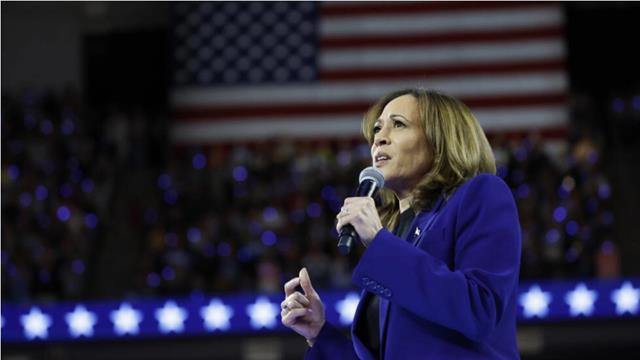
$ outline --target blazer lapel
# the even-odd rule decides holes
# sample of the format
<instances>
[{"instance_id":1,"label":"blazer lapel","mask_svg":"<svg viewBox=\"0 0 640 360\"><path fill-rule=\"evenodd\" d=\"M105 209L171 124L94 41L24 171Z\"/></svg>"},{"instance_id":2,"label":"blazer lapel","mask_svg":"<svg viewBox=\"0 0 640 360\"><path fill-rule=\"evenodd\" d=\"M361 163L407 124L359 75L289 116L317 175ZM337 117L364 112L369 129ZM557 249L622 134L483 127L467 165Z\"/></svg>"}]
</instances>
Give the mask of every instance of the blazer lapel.
<instances>
[{"instance_id":1,"label":"blazer lapel","mask_svg":"<svg viewBox=\"0 0 640 360\"><path fill-rule=\"evenodd\" d=\"M390 307L390 301L381 297L380 296L379 301L380 310L379 308L380 336L380 341L381 353L384 358L385 350L387 331L387 324ZM420 212L413 221L406 236L405 240L415 245L417 239L420 235L422 231L426 231L430 227L430 223L428 224L426 229L420 229L418 225L423 223L425 217L431 215L431 212ZM441 200L440 198L435 208L438 208Z\"/></svg>"}]
</instances>

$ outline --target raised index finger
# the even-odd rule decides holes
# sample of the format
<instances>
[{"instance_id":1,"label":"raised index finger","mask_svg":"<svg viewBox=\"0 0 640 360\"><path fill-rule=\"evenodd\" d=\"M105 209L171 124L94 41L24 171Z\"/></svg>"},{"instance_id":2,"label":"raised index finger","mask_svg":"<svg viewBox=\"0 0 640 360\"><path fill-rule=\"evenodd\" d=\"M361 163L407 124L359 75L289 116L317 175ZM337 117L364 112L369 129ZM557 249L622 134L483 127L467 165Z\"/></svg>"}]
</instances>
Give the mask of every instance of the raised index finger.
<instances>
[{"instance_id":1,"label":"raised index finger","mask_svg":"<svg viewBox=\"0 0 640 360\"><path fill-rule=\"evenodd\" d=\"M295 277L287 282L284 286L285 295L288 296L294 293L297 286L299 286L300 282L300 278L299 277Z\"/></svg>"}]
</instances>

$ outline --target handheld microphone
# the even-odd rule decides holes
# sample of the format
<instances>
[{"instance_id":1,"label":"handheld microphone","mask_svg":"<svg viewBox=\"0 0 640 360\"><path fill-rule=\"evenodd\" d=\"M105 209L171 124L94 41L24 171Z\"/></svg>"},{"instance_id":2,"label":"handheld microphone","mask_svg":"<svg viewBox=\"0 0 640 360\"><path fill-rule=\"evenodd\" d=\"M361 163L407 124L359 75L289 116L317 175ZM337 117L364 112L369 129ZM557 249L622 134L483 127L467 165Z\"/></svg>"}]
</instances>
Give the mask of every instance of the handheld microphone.
<instances>
[{"instance_id":1,"label":"handheld microphone","mask_svg":"<svg viewBox=\"0 0 640 360\"><path fill-rule=\"evenodd\" d=\"M374 167L367 167L360 172L359 179L359 184L356 191L356 196L361 197L374 197L377 191L384 186L384 176L380 170ZM359 236L351 224L345 224L340 230L338 245L338 249L342 255L346 255L350 253L353 243L359 241Z\"/></svg>"}]
</instances>

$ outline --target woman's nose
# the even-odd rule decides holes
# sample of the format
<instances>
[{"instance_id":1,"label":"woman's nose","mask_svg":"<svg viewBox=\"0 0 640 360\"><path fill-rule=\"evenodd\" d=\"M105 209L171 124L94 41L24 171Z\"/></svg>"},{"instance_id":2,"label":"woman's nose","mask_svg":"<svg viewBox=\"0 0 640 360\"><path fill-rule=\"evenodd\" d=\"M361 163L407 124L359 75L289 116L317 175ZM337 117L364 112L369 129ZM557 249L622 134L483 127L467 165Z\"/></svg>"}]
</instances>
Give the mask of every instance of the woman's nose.
<instances>
[{"instance_id":1,"label":"woman's nose","mask_svg":"<svg viewBox=\"0 0 640 360\"><path fill-rule=\"evenodd\" d=\"M382 145L387 145L389 144L389 140L388 131L386 127L382 127L375 137L374 140L375 145L379 146Z\"/></svg>"},{"instance_id":2,"label":"woman's nose","mask_svg":"<svg viewBox=\"0 0 640 360\"><path fill-rule=\"evenodd\" d=\"M386 145L388 144L388 142L387 138L382 137L378 137L375 142L377 146Z\"/></svg>"}]
</instances>

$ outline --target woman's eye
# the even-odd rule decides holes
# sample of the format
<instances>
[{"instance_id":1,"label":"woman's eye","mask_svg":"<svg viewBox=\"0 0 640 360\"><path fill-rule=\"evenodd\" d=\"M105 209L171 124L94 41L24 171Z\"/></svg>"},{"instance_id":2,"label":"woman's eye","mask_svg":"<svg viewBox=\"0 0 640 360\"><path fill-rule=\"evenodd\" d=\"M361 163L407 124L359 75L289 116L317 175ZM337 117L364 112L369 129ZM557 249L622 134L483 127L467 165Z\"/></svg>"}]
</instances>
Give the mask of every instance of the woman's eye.
<instances>
[{"instance_id":1,"label":"woman's eye","mask_svg":"<svg viewBox=\"0 0 640 360\"><path fill-rule=\"evenodd\" d=\"M380 126L375 126L373 129L373 133L375 134L379 132L380 130Z\"/></svg>"},{"instance_id":2,"label":"woman's eye","mask_svg":"<svg viewBox=\"0 0 640 360\"><path fill-rule=\"evenodd\" d=\"M394 121L394 127L403 127L406 125L403 122L399 121Z\"/></svg>"}]
</instances>

